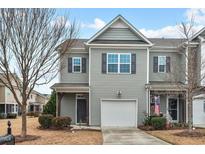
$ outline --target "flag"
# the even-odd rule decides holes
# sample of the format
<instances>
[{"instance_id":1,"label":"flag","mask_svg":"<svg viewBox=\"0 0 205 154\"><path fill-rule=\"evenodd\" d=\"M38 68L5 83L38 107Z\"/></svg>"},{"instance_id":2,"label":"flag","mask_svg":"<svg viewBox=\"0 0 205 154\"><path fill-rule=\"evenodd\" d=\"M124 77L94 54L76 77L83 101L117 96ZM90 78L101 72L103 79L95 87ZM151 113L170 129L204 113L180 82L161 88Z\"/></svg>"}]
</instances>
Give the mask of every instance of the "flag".
<instances>
[{"instance_id":1,"label":"flag","mask_svg":"<svg viewBox=\"0 0 205 154\"><path fill-rule=\"evenodd\" d=\"M155 114L160 115L160 96L154 96L155 108Z\"/></svg>"}]
</instances>

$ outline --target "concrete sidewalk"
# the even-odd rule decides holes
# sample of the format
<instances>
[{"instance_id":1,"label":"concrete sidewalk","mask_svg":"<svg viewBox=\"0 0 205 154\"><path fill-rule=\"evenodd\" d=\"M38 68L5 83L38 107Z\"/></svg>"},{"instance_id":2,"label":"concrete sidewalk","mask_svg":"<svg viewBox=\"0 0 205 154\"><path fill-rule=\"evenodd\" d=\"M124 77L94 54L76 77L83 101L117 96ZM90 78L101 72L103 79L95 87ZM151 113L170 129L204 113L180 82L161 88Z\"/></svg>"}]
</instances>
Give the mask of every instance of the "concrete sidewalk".
<instances>
[{"instance_id":1,"label":"concrete sidewalk","mask_svg":"<svg viewBox=\"0 0 205 154\"><path fill-rule=\"evenodd\" d=\"M103 140L103 144L108 145L168 145L170 144L166 142L150 135L136 128L102 128Z\"/></svg>"}]
</instances>

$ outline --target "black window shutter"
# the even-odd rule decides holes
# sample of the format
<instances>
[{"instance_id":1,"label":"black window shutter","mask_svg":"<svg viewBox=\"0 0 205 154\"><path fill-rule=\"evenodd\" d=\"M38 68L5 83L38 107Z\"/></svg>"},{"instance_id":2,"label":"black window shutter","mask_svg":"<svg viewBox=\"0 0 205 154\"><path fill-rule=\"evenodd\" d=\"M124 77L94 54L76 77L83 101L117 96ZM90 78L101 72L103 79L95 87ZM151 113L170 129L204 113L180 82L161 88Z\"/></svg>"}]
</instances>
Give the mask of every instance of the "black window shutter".
<instances>
[{"instance_id":1,"label":"black window shutter","mask_svg":"<svg viewBox=\"0 0 205 154\"><path fill-rule=\"evenodd\" d=\"M72 73L72 58L68 58L68 72L71 73Z\"/></svg>"},{"instance_id":2,"label":"black window shutter","mask_svg":"<svg viewBox=\"0 0 205 154\"><path fill-rule=\"evenodd\" d=\"M158 72L158 57L156 56L154 57L153 58L153 72L156 73Z\"/></svg>"},{"instance_id":3,"label":"black window shutter","mask_svg":"<svg viewBox=\"0 0 205 154\"><path fill-rule=\"evenodd\" d=\"M82 73L86 73L86 58L82 58Z\"/></svg>"},{"instance_id":4,"label":"black window shutter","mask_svg":"<svg viewBox=\"0 0 205 154\"><path fill-rule=\"evenodd\" d=\"M170 62L171 58L170 57L166 57L166 72L170 72Z\"/></svg>"},{"instance_id":5,"label":"black window shutter","mask_svg":"<svg viewBox=\"0 0 205 154\"><path fill-rule=\"evenodd\" d=\"M104 75L107 71L107 68L106 70L107 66L107 54L106 53L102 53L102 72Z\"/></svg>"},{"instance_id":6,"label":"black window shutter","mask_svg":"<svg viewBox=\"0 0 205 154\"><path fill-rule=\"evenodd\" d=\"M131 57L131 74L136 74L136 54L132 54Z\"/></svg>"}]
</instances>

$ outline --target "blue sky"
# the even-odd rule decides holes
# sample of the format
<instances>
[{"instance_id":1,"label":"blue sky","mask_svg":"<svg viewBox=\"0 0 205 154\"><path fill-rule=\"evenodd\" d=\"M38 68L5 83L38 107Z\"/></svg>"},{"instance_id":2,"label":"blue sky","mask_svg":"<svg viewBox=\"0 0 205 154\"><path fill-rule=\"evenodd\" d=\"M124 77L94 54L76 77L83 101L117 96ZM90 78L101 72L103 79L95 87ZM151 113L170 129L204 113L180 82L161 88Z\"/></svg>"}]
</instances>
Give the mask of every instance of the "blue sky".
<instances>
[{"instance_id":1,"label":"blue sky","mask_svg":"<svg viewBox=\"0 0 205 154\"><path fill-rule=\"evenodd\" d=\"M123 16L137 28L143 32L143 29L147 31L150 30L154 31L170 26L174 27L174 26L182 21L187 21L188 17L187 13L188 14L193 9L184 9L186 8L178 9L174 9L170 8L166 9L156 9L158 8L152 9L124 9L126 8L121 9L117 9L115 8L111 9L105 8L107 9L91 9L82 8L78 9L59 9L57 10L59 15L61 15L65 12L69 12L70 14L71 20L75 19L82 25L80 29L80 37L83 38L88 38L90 37L102 27L96 28L94 28L95 20L100 19L97 21L103 21L101 22L107 23L120 13ZM166 36L166 35L162 37L173 37L172 35L170 36ZM200 12L197 13L200 14Z\"/></svg>"},{"instance_id":2,"label":"blue sky","mask_svg":"<svg viewBox=\"0 0 205 154\"><path fill-rule=\"evenodd\" d=\"M65 12L69 12L71 20L76 19L80 24L80 38L89 38L97 32L102 27L116 16L120 14L123 16L146 36L149 37L180 37L178 30L177 32L178 26L176 25L183 21L189 21L190 17L194 15L196 24L194 28L196 32L201 29L205 24L205 9L147 9L114 9L89 9L81 8L79 9L57 9L57 14L60 16L64 15ZM34 88L38 91L42 93L50 93L51 91L50 86L59 81L57 76L53 81L46 85L41 86Z\"/></svg>"}]
</instances>

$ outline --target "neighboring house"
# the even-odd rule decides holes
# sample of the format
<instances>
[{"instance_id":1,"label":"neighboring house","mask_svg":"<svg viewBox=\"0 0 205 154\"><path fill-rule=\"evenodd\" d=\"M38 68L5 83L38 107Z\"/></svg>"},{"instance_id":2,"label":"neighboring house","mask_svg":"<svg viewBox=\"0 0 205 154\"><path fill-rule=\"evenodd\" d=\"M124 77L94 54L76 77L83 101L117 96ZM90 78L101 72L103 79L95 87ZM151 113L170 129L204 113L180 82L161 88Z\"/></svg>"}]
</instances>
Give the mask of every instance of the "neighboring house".
<instances>
[{"instance_id":1,"label":"neighboring house","mask_svg":"<svg viewBox=\"0 0 205 154\"><path fill-rule=\"evenodd\" d=\"M84 123L89 125L106 126L118 126L135 127L143 122L146 114L153 114L161 112L165 115L170 115L173 122L188 122L186 94L186 89L178 87L185 85L185 76L182 72L186 70L186 59L184 55L187 47L184 43L184 40L175 38L171 39L161 38L147 38L125 19L119 15L110 22L92 37L89 39L78 39L73 47L61 60L62 69L60 73L60 82L53 85L51 88L57 92L57 115L66 116L71 116L73 124ZM201 43L198 38L199 35L203 36L204 31L200 31L193 39L192 47L197 47L199 52L198 61L200 61L200 49Z\"/></svg>"},{"instance_id":2,"label":"neighboring house","mask_svg":"<svg viewBox=\"0 0 205 154\"><path fill-rule=\"evenodd\" d=\"M48 97L43 94L40 93L34 90L33 90L31 94L30 95L28 102L27 109L28 112L43 112L43 109L46 104L48 101Z\"/></svg>"},{"instance_id":3,"label":"neighboring house","mask_svg":"<svg viewBox=\"0 0 205 154\"><path fill-rule=\"evenodd\" d=\"M0 114L15 113L19 115L21 114L21 110L17 102L16 102L12 93L8 88L1 83L0 84ZM47 103L48 99L48 97L47 97L42 94L38 93L38 92L33 90L30 95L29 100L28 98L27 108L27 112L42 112L43 110L43 106ZM21 100L20 92L16 88L17 97Z\"/></svg>"},{"instance_id":4,"label":"neighboring house","mask_svg":"<svg viewBox=\"0 0 205 154\"><path fill-rule=\"evenodd\" d=\"M0 82L0 114L14 113L18 114L19 112L19 110L18 105L13 96L13 95L9 89L2 84Z\"/></svg>"}]
</instances>

